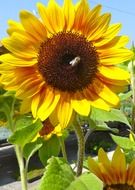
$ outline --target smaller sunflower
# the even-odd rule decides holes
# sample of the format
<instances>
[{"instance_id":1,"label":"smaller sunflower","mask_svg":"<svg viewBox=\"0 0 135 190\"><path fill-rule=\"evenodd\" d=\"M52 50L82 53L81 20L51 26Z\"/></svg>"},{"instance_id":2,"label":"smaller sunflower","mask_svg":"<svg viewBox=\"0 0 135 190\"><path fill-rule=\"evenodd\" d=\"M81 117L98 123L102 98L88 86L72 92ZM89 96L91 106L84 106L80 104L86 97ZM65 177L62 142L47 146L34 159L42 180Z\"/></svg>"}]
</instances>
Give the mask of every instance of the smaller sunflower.
<instances>
[{"instance_id":1,"label":"smaller sunflower","mask_svg":"<svg viewBox=\"0 0 135 190\"><path fill-rule=\"evenodd\" d=\"M114 153L111 162L107 156L107 153L101 148L99 149L98 156L98 162L97 162L93 159L90 156L88 159L88 164L89 170L101 179L104 183L104 189L102 190L135 190L135 159L128 165L126 162L125 154L123 153L119 147L117 147Z\"/></svg>"},{"instance_id":2,"label":"smaller sunflower","mask_svg":"<svg viewBox=\"0 0 135 190\"><path fill-rule=\"evenodd\" d=\"M62 136L62 127L61 129L60 125L56 125L54 128L53 124L49 121L51 120L47 119L43 122L43 128L40 130L38 135L36 136L38 137L42 137L46 140L50 139L52 136L53 135Z\"/></svg>"}]
</instances>

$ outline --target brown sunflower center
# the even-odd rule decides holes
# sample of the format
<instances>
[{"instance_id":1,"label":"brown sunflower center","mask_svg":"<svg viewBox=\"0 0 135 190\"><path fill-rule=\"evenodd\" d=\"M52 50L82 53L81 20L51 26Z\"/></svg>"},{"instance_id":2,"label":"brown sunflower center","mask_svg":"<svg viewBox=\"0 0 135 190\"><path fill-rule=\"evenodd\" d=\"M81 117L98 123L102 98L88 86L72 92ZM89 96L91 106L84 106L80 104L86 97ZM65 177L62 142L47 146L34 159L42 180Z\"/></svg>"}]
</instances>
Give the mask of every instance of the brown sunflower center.
<instances>
[{"instance_id":1,"label":"brown sunflower center","mask_svg":"<svg viewBox=\"0 0 135 190\"><path fill-rule=\"evenodd\" d=\"M129 184L115 184L113 185L109 185L111 186L107 185L105 186L103 190L135 190L135 188L132 186L127 185Z\"/></svg>"},{"instance_id":2,"label":"brown sunflower center","mask_svg":"<svg viewBox=\"0 0 135 190\"><path fill-rule=\"evenodd\" d=\"M75 92L78 90L81 90L86 87L91 83L94 78L97 71L98 59L97 53L95 47L82 35L76 33L66 32L60 32L55 35L54 34L52 38L49 38L44 42L41 44L39 52L38 61L38 69L39 71L42 75L47 84L57 89L62 91Z\"/></svg>"}]
</instances>

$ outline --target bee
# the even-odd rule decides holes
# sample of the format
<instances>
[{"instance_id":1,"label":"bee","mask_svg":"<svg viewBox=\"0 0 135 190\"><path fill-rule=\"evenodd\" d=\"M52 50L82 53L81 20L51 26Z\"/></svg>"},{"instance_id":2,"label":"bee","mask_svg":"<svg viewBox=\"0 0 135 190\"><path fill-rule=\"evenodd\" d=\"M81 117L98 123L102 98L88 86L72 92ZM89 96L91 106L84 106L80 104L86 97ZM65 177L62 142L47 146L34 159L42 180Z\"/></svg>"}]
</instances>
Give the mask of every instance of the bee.
<instances>
[{"instance_id":1,"label":"bee","mask_svg":"<svg viewBox=\"0 0 135 190\"><path fill-rule=\"evenodd\" d=\"M79 56L76 57L71 61L68 63L73 67L74 67L79 64L80 60L81 60Z\"/></svg>"}]
</instances>

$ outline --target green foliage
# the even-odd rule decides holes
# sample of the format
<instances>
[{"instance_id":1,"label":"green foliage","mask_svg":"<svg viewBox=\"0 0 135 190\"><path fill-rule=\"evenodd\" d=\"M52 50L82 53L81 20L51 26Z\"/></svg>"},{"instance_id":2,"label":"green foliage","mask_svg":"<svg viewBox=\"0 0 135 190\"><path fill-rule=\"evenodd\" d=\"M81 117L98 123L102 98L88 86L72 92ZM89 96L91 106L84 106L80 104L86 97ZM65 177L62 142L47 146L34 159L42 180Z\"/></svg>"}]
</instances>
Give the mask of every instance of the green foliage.
<instances>
[{"instance_id":1,"label":"green foliage","mask_svg":"<svg viewBox=\"0 0 135 190\"><path fill-rule=\"evenodd\" d=\"M111 136L115 143L121 147L122 148L128 150L135 150L135 142L132 141L128 138L119 136L111 135Z\"/></svg>"},{"instance_id":2,"label":"green foliage","mask_svg":"<svg viewBox=\"0 0 135 190\"><path fill-rule=\"evenodd\" d=\"M83 174L79 177L75 177L72 170L68 164L62 159L54 157L49 160L49 164L47 167L43 177L42 178L39 188L39 190L102 190L103 188L103 183L93 174L87 173Z\"/></svg>"},{"instance_id":3,"label":"green foliage","mask_svg":"<svg viewBox=\"0 0 135 190\"><path fill-rule=\"evenodd\" d=\"M126 93L120 93L119 96L121 101L122 101L126 100L131 97L132 93L131 89L130 91L129 91Z\"/></svg>"},{"instance_id":4,"label":"green foliage","mask_svg":"<svg viewBox=\"0 0 135 190\"><path fill-rule=\"evenodd\" d=\"M46 166L47 162L48 159L52 156L58 156L58 155L60 151L60 146L59 141L57 136L53 135L51 138L45 141L44 139L43 144L43 145L39 150L39 157L43 165Z\"/></svg>"},{"instance_id":5,"label":"green foliage","mask_svg":"<svg viewBox=\"0 0 135 190\"><path fill-rule=\"evenodd\" d=\"M91 173L88 173L84 174L74 180L66 190L103 190L103 184L100 179L95 176L95 175Z\"/></svg>"},{"instance_id":6,"label":"green foliage","mask_svg":"<svg viewBox=\"0 0 135 190\"><path fill-rule=\"evenodd\" d=\"M113 128L108 127L106 123L102 122L101 124L96 124L96 122L92 121L94 120L89 119L89 126L92 131L108 131L116 133L120 132L117 130L119 129Z\"/></svg>"},{"instance_id":7,"label":"green foliage","mask_svg":"<svg viewBox=\"0 0 135 190\"><path fill-rule=\"evenodd\" d=\"M41 182L39 188L39 190L66 190L66 189L74 179L75 179L71 168L64 160L65 159L55 158L57 157L52 157L52 158L48 160L48 165L45 172L43 178L42 176Z\"/></svg>"},{"instance_id":8,"label":"green foliage","mask_svg":"<svg viewBox=\"0 0 135 190\"><path fill-rule=\"evenodd\" d=\"M115 109L111 109L111 111L107 111L98 109L93 107L92 110L90 117L92 120L97 121L101 121L105 122L112 121L118 121L124 123L130 127L130 125L127 119L123 113L119 110Z\"/></svg>"},{"instance_id":9,"label":"green foliage","mask_svg":"<svg viewBox=\"0 0 135 190\"><path fill-rule=\"evenodd\" d=\"M43 140L42 142L41 138L38 138L36 141L28 143L24 146L23 151L23 155L26 160L29 160L31 156L32 157L36 151L40 149L43 144Z\"/></svg>"},{"instance_id":10,"label":"green foliage","mask_svg":"<svg viewBox=\"0 0 135 190\"><path fill-rule=\"evenodd\" d=\"M31 115L18 115L17 117L16 115L15 124L15 129L18 130L24 127L31 125L33 123L33 119Z\"/></svg>"},{"instance_id":11,"label":"green foliage","mask_svg":"<svg viewBox=\"0 0 135 190\"><path fill-rule=\"evenodd\" d=\"M42 128L42 124L38 119L36 122L32 124L19 129L14 132L9 139L9 141L10 143L19 145L23 148L26 144L31 142L36 135L40 130Z\"/></svg>"}]
</instances>

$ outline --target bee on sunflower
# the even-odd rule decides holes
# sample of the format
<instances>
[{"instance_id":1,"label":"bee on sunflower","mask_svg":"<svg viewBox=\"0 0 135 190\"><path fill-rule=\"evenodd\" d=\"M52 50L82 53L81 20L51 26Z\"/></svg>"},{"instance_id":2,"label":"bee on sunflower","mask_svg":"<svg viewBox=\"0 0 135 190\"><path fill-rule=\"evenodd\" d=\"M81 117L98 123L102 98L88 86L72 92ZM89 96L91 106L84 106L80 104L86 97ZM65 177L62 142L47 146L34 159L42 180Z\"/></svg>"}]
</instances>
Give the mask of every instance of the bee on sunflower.
<instances>
[{"instance_id":1,"label":"bee on sunflower","mask_svg":"<svg viewBox=\"0 0 135 190\"><path fill-rule=\"evenodd\" d=\"M43 121L49 117L52 118L58 122L63 129L68 126L71 119L75 113L85 116L89 115L92 106L109 111L110 107L116 107L119 103L119 99L116 94L119 90L123 90L123 86L127 85L130 77L129 73L116 66L119 65L118 64L130 59L133 55L133 53L125 47L128 41L128 36L117 36L122 24L110 24L111 15L109 13L101 14L101 5L97 5L95 8L91 9L88 4L87 0L80 0L75 6L71 0L64 0L63 6L59 6L54 0L49 0L47 7L41 3L37 3L38 17L23 9L20 13L20 22L16 22L12 20L8 21L9 27L7 31L9 35L7 38L2 39L2 44L10 52L0 56L0 60L2 63L0 67L1 78L0 79L6 90L15 90L17 98L22 99L22 105L21 110L23 113L31 111L34 117L35 118L39 118Z\"/></svg>"}]
</instances>

